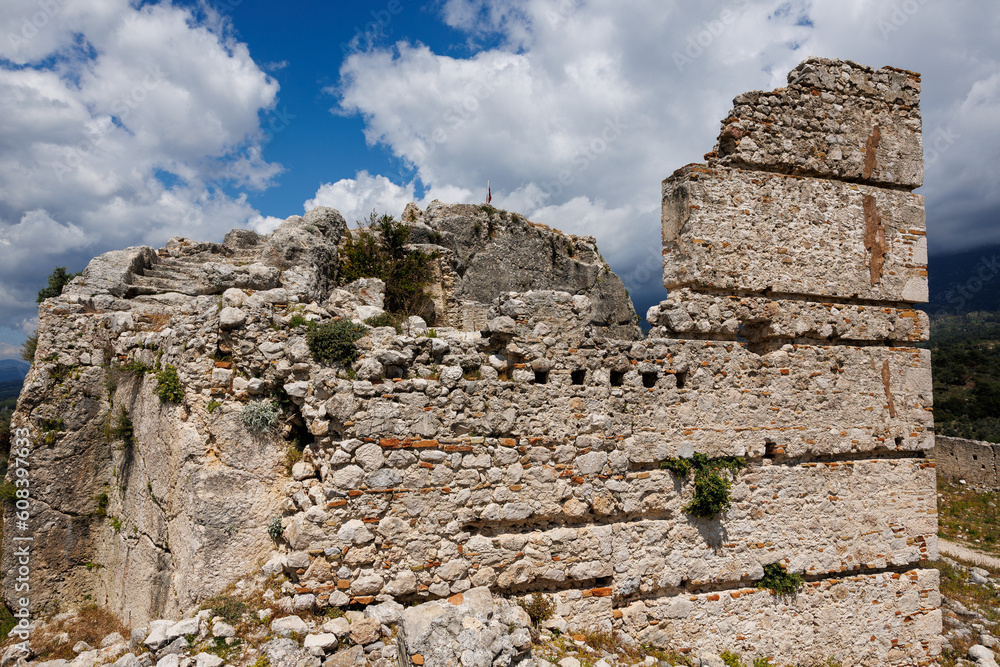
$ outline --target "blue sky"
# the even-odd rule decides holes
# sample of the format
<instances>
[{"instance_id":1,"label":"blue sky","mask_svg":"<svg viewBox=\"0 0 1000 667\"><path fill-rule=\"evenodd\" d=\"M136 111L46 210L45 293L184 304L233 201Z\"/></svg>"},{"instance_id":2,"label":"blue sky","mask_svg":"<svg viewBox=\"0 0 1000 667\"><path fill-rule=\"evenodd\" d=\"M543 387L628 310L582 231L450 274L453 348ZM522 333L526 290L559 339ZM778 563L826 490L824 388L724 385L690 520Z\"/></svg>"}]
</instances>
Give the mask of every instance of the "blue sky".
<instances>
[{"instance_id":1,"label":"blue sky","mask_svg":"<svg viewBox=\"0 0 1000 667\"><path fill-rule=\"evenodd\" d=\"M483 202L489 179L496 204L567 232L596 236L602 252L630 289L640 314L663 296L659 263L659 186L664 176L710 151L734 96L748 90L780 87L788 71L809 54L850 59L877 67L891 65L922 72L928 227L932 255L1000 243L1000 58L994 37L1000 33L1000 5L969 0L710 0L697 3L665 0L374 0L343 3L297 0L279 4L262 0L163 1L97 0L3 0L0 17L0 358L15 356L21 340L37 326L34 296L55 265L80 271L95 254L130 245L161 245L172 236L218 241L233 226L266 230L314 205L334 206L352 223L374 209L399 215L407 201Z\"/></svg>"}]
</instances>

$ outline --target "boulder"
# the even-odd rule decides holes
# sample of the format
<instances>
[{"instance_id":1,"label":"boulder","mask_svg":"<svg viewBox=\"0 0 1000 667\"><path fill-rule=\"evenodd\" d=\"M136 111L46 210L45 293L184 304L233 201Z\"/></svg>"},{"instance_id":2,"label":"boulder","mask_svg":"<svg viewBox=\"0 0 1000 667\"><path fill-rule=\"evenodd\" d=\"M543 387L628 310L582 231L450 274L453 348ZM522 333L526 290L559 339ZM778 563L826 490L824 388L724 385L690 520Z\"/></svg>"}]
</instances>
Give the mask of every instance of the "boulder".
<instances>
[{"instance_id":1,"label":"boulder","mask_svg":"<svg viewBox=\"0 0 1000 667\"><path fill-rule=\"evenodd\" d=\"M458 268L454 294L457 300L491 304L500 294L529 290L557 290L588 297L591 303L591 324L606 337L633 339L641 337L632 303L622 282L600 255L594 238L574 236L531 222L519 214L469 204L446 204L435 200L419 216L414 212L415 222L410 242L435 241L453 252Z\"/></svg>"},{"instance_id":2,"label":"boulder","mask_svg":"<svg viewBox=\"0 0 1000 667\"><path fill-rule=\"evenodd\" d=\"M303 634L307 633L309 629L308 625L299 617L294 615L274 619L271 624L271 631L275 634L284 637L289 637L292 633Z\"/></svg>"},{"instance_id":3,"label":"boulder","mask_svg":"<svg viewBox=\"0 0 1000 667\"><path fill-rule=\"evenodd\" d=\"M426 665L460 664L466 667L492 667L496 664L510 664L531 647L528 631L515 625L524 617L503 613L487 588L474 588L447 600L433 601L405 609L402 613L401 633L408 655L421 655ZM513 604L500 600L501 605ZM502 616L507 622L501 621Z\"/></svg>"}]
</instances>

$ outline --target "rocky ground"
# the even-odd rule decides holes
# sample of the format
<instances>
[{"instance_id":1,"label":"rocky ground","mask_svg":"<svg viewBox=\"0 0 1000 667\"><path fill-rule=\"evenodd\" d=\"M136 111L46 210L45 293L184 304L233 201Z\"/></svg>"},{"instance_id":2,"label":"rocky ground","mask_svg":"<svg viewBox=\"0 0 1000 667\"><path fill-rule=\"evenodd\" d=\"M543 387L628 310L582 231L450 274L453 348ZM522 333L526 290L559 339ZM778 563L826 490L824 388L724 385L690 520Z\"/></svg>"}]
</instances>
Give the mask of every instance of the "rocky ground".
<instances>
[{"instance_id":1,"label":"rocky ground","mask_svg":"<svg viewBox=\"0 0 1000 667\"><path fill-rule=\"evenodd\" d=\"M356 610L327 609L326 616L294 608L295 586L283 576L263 573L238 582L229 593L206 600L202 608L180 620L154 620L145 627L125 628L111 615L95 607L59 614L34 625L27 654L10 638L0 648L0 667L31 665L42 667L230 667L326 667L414 665L454 665L492 667L585 667L703 665L710 667L761 667L772 663L765 656L745 657L743 663L734 655L695 655L626 643L619 635L573 632L562 618L543 619L544 610L492 596L487 588L475 588L450 598L407 607L391 601ZM944 648L940 664L944 667L995 667L1000 649L1000 568L969 548L945 542L942 552L941 560L933 565L941 572L941 589L944 596ZM841 664L833 655L821 666L834 667Z\"/></svg>"},{"instance_id":2,"label":"rocky ground","mask_svg":"<svg viewBox=\"0 0 1000 667\"><path fill-rule=\"evenodd\" d=\"M992 667L997 665L996 651L1000 649L1000 642L997 638L1000 611L1000 569L987 569L943 555L937 566L941 573L941 586L943 597L944 644L943 648L942 665L949 667L953 665Z\"/></svg>"},{"instance_id":3,"label":"rocky ground","mask_svg":"<svg viewBox=\"0 0 1000 667\"><path fill-rule=\"evenodd\" d=\"M735 667L759 667L772 664L765 656L739 658L734 655L696 655L631 644L618 635L573 632L559 617L544 619L545 611L531 604L522 605L491 595L487 588L475 588L449 598L406 607L390 600L358 610L328 609L326 615L294 609L294 586L282 576L262 574L239 582L229 593L206 600L204 608L177 620L154 620L145 627L125 628L112 615L95 607L60 614L33 625L28 654L10 638L0 648L0 666L75 667L237 667L281 667L418 666L509 667L615 667L619 665ZM997 573L946 558L937 565L952 596L946 603L946 652L943 665L995 666L997 601L1000 579ZM833 657L813 667L836 667L842 664Z\"/></svg>"}]
</instances>

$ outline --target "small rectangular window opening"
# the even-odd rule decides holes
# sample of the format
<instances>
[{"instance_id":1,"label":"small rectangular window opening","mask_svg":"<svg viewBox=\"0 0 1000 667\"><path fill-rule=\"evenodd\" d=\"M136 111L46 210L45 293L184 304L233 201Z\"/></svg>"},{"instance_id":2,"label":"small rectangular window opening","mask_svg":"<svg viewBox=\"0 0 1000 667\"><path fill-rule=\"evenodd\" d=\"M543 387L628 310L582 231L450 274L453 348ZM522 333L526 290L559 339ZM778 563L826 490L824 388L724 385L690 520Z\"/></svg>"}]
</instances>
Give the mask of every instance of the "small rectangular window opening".
<instances>
[{"instance_id":1,"label":"small rectangular window opening","mask_svg":"<svg viewBox=\"0 0 1000 667\"><path fill-rule=\"evenodd\" d=\"M548 382L549 372L547 371L534 371L534 382L537 384L545 384Z\"/></svg>"},{"instance_id":2,"label":"small rectangular window opening","mask_svg":"<svg viewBox=\"0 0 1000 667\"><path fill-rule=\"evenodd\" d=\"M625 373L624 371L611 371L610 380L611 386L618 387L622 386L623 384Z\"/></svg>"},{"instance_id":3,"label":"small rectangular window opening","mask_svg":"<svg viewBox=\"0 0 1000 667\"><path fill-rule=\"evenodd\" d=\"M579 369L571 372L571 380L573 385L583 385L585 381L586 377L586 369Z\"/></svg>"},{"instance_id":4,"label":"small rectangular window opening","mask_svg":"<svg viewBox=\"0 0 1000 667\"><path fill-rule=\"evenodd\" d=\"M678 389L683 389L685 385L687 374L686 372L678 372L675 374L676 378L676 385Z\"/></svg>"},{"instance_id":5,"label":"small rectangular window opening","mask_svg":"<svg viewBox=\"0 0 1000 667\"><path fill-rule=\"evenodd\" d=\"M651 388L655 387L658 377L658 373L654 371L652 372L648 372L642 373L642 383L645 388Z\"/></svg>"}]
</instances>

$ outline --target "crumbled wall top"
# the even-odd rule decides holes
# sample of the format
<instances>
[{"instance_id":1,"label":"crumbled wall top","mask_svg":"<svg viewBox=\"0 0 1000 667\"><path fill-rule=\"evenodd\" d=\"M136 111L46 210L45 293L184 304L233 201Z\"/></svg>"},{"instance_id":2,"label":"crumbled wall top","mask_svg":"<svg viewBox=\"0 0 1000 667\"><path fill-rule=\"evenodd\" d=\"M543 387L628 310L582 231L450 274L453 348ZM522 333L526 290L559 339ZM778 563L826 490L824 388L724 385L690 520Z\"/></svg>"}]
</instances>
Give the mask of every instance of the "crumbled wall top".
<instances>
[{"instance_id":1,"label":"crumbled wall top","mask_svg":"<svg viewBox=\"0 0 1000 667\"><path fill-rule=\"evenodd\" d=\"M715 157L721 165L847 180L863 180L870 183L911 189L922 185L923 171L921 120L919 108L920 75L888 66L877 70L854 62L811 57L789 72L787 87L768 92L754 91L737 96L732 109L725 120L715 150L706 157Z\"/></svg>"},{"instance_id":2,"label":"crumbled wall top","mask_svg":"<svg viewBox=\"0 0 1000 667\"><path fill-rule=\"evenodd\" d=\"M425 316L431 326L450 326L474 331L483 325L488 308L504 293L534 290L557 290L589 298L588 326L603 337L634 339L640 336L636 315L627 291L600 254L594 238L569 235L493 207L432 202L424 213L412 203L407 208L402 220L411 227L410 245L433 253L438 263L430 290L434 306ZM158 251L143 246L107 253L92 260L80 278L65 290L66 297L97 301L102 308L128 309L128 305L115 301L176 293L190 296L219 294L231 288L259 291L285 290L275 298L323 303L338 289L339 246L347 235L347 225L338 211L320 206L302 216L291 216L267 237L240 228L229 233L222 244L175 238Z\"/></svg>"},{"instance_id":3,"label":"crumbled wall top","mask_svg":"<svg viewBox=\"0 0 1000 667\"><path fill-rule=\"evenodd\" d=\"M734 108L723 122L716 150L706 155L707 164L685 166L664 181L662 202L665 287L718 290L911 304L927 300L927 246L923 197L909 192L922 183L922 149L918 75L892 68L873 69L845 61L809 58L789 74L789 86L767 93L757 91L736 97Z\"/></svg>"}]
</instances>

